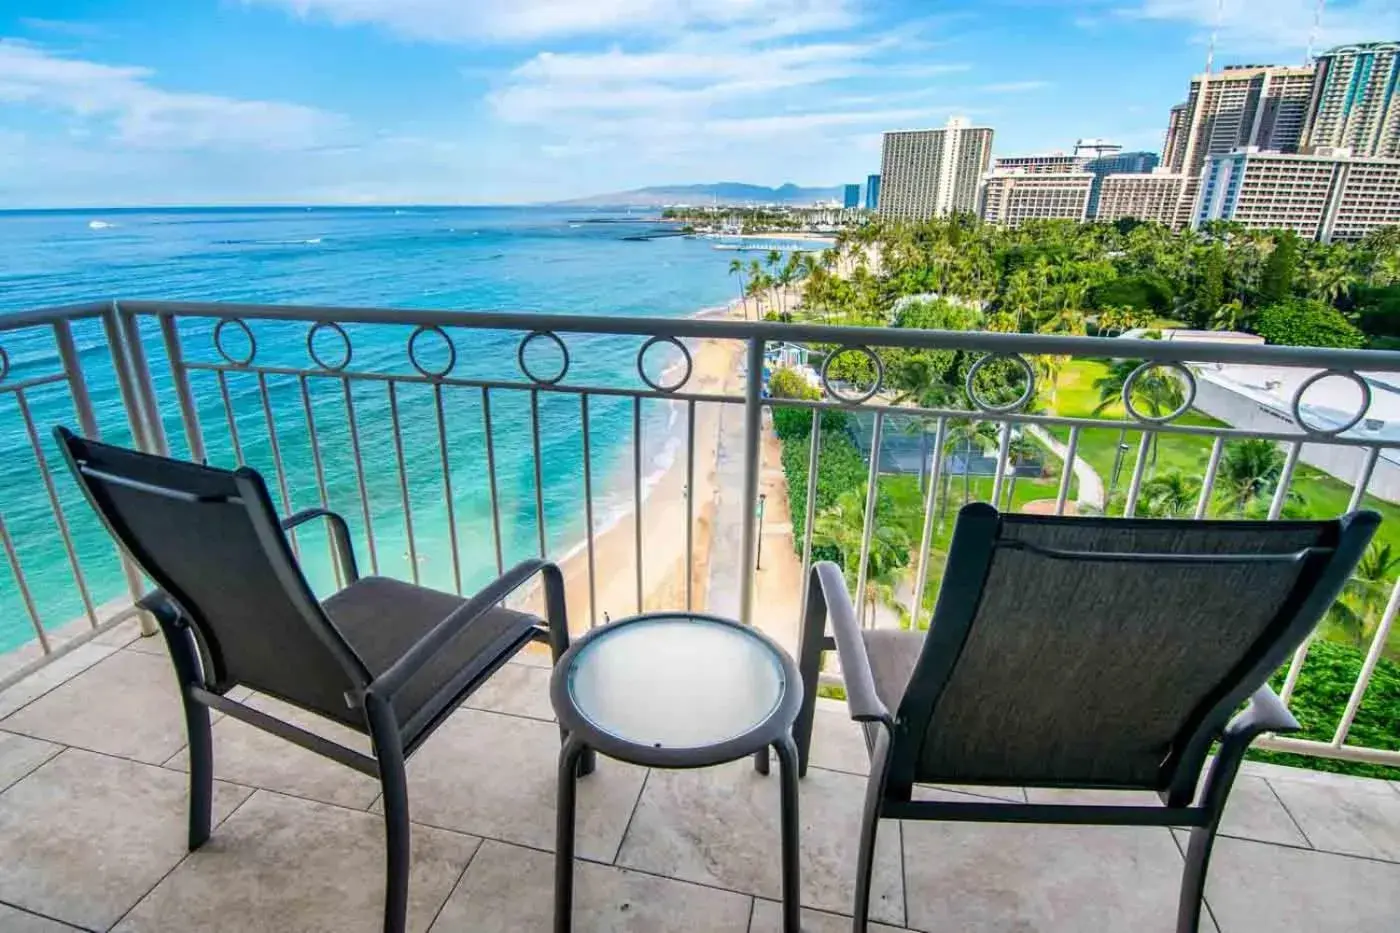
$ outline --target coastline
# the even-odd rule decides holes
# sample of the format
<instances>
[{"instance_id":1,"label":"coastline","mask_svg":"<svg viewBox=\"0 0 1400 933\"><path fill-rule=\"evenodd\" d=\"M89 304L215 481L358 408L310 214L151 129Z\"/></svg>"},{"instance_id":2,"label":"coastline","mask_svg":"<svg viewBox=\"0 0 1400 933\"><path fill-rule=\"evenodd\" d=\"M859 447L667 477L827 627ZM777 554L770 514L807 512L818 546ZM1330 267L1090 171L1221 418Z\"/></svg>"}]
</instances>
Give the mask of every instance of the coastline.
<instances>
[{"instance_id":1,"label":"coastline","mask_svg":"<svg viewBox=\"0 0 1400 933\"><path fill-rule=\"evenodd\" d=\"M685 530L687 519L685 413L676 418L663 444L674 447L668 464L652 475L642 477L642 603L638 607L635 505L617 510L593 530L593 556L596 602L589 598L589 549L585 535L557 560L564 578L570 631L579 633L596 624L644 611L683 610L686 604L686 578L691 573L692 605L698 612L707 606L707 570L715 520L720 403L695 405L694 560L687 567ZM737 341L702 340L690 345L694 369L685 389L691 392L721 394L739 391L744 345ZM701 309L690 316L711 319L743 316L737 298L726 305ZM631 488L631 466L623 465L604 482L612 488ZM531 611L543 612L542 588L534 585L522 601Z\"/></svg>"},{"instance_id":2,"label":"coastline","mask_svg":"<svg viewBox=\"0 0 1400 933\"><path fill-rule=\"evenodd\" d=\"M710 556L717 543L717 525L742 521L743 507L737 491L720 485L721 445L742 444L736 419L725 420L723 410L736 407L720 403L696 404L693 560L687 567L685 536L687 501L684 415L677 419L667 441L678 440L673 458L655 475L643 478L642 511L643 592L640 607L637 598L635 506L619 509L593 531L596 603L590 604L588 576L590 555L585 536L557 559L564 580L570 632L580 634L596 624L642 612L685 610L687 573L691 574L692 609L703 612L738 599L736 594L710 594ZM791 545L791 521L780 447L765 423L759 488L767 497L767 519L763 531L762 567L757 573L756 602L761 612L755 623L790 650L796 650L802 566ZM742 392L744 344L738 341L702 340L690 345L695 369L685 388L694 392L735 395ZM742 303L739 299L692 313L694 319L760 319L774 301L770 296ZM544 614L542 587L533 585L520 601L524 609ZM621 488L631 488L631 469L623 466L607 482ZM798 300L797 289L779 290L779 303L791 308ZM544 645L531 649L547 656ZM723 554L720 560L731 561L735 555Z\"/></svg>"}]
</instances>

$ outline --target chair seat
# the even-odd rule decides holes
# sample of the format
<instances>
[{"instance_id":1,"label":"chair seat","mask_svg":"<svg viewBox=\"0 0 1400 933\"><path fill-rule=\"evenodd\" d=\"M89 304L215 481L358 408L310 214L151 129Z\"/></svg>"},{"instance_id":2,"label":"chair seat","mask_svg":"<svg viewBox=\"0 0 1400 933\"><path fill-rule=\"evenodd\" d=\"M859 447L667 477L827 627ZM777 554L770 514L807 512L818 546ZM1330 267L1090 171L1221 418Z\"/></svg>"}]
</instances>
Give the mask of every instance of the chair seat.
<instances>
[{"instance_id":1,"label":"chair seat","mask_svg":"<svg viewBox=\"0 0 1400 933\"><path fill-rule=\"evenodd\" d=\"M861 634L869 661L877 695L892 715L897 711L918 660L924 639L923 632L899 630L862 630Z\"/></svg>"},{"instance_id":2,"label":"chair seat","mask_svg":"<svg viewBox=\"0 0 1400 933\"><path fill-rule=\"evenodd\" d=\"M459 596L388 578L373 576L363 578L328 598L323 604L329 618L376 678L386 671L432 628L467 602ZM511 652L529 638L530 631L539 621L536 617L497 606L468 624L462 632L411 678L394 699L394 709L401 726L407 733L423 712L430 718L436 713L426 707L454 697L494 665L504 652ZM363 731L365 724L358 710L346 709L318 711Z\"/></svg>"},{"instance_id":3,"label":"chair seat","mask_svg":"<svg viewBox=\"0 0 1400 933\"><path fill-rule=\"evenodd\" d=\"M877 696L892 715L896 713L912 675L924 641L924 633L901 630L862 630L861 635L869 662ZM868 752L872 751L878 724L866 723L864 728Z\"/></svg>"}]
</instances>

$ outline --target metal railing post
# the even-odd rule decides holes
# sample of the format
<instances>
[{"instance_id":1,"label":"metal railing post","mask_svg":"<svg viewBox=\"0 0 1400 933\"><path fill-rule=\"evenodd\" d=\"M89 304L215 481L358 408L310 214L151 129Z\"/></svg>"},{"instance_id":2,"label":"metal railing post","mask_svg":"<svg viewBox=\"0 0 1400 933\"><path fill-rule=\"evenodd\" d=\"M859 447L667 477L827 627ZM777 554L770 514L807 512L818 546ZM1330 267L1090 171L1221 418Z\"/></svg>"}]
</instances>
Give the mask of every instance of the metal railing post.
<instances>
[{"instance_id":1,"label":"metal railing post","mask_svg":"<svg viewBox=\"0 0 1400 933\"><path fill-rule=\"evenodd\" d=\"M138 449L148 452L155 451L128 350L117 304L113 302L103 313L102 322L121 397L134 443ZM122 557L123 571L129 591L134 601L140 598L145 588L144 581L139 571L123 552ZM159 630L153 615L139 610L137 617L141 636L153 637Z\"/></svg>"},{"instance_id":2,"label":"metal railing post","mask_svg":"<svg viewBox=\"0 0 1400 933\"><path fill-rule=\"evenodd\" d=\"M62 320L54 323L54 334L61 361L73 401L79 428L83 436L95 440L101 437L85 375L69 321ZM118 555L129 594L134 604L143 596L144 587L140 572L125 553L118 547ZM143 634L154 634L156 630L155 621L142 612L139 619ZM119 365L121 346L111 344L112 331L108 329L109 351L115 366Z\"/></svg>"},{"instance_id":3,"label":"metal railing post","mask_svg":"<svg viewBox=\"0 0 1400 933\"><path fill-rule=\"evenodd\" d=\"M760 479L762 442L763 371L765 341L757 336L748 339L746 357L747 373L744 414L744 478L741 568L740 619L744 624L752 624L756 584L757 538L757 507Z\"/></svg>"},{"instance_id":4,"label":"metal railing post","mask_svg":"<svg viewBox=\"0 0 1400 933\"><path fill-rule=\"evenodd\" d=\"M146 444L145 451L164 456L169 456L169 447L160 413L152 375L141 338L139 324L133 313L123 312L118 305L116 311L124 339L124 345L136 399L145 425Z\"/></svg>"},{"instance_id":5,"label":"metal railing post","mask_svg":"<svg viewBox=\"0 0 1400 933\"><path fill-rule=\"evenodd\" d=\"M188 373L185 367L176 318L168 314L162 314L158 318L167 357L171 370L191 459L197 462L205 462L207 458L196 406L188 381Z\"/></svg>"}]
</instances>

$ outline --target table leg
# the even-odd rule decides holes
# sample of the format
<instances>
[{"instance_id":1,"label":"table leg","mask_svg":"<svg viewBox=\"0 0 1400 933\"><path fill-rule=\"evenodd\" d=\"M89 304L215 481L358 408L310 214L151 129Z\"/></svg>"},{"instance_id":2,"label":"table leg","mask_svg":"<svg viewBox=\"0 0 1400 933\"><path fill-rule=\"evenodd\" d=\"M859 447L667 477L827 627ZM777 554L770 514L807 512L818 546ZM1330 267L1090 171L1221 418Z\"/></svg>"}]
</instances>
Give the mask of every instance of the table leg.
<instances>
[{"instance_id":1,"label":"table leg","mask_svg":"<svg viewBox=\"0 0 1400 933\"><path fill-rule=\"evenodd\" d=\"M791 735L787 734L774 744L779 761L780 777L782 856L783 933L800 933L800 849L799 826L799 760L797 747Z\"/></svg>"},{"instance_id":2,"label":"table leg","mask_svg":"<svg viewBox=\"0 0 1400 933\"><path fill-rule=\"evenodd\" d=\"M571 928L573 893L576 793L576 782L580 761L590 750L576 737L568 736L561 747L558 769L554 922L554 933L569 933Z\"/></svg>"}]
</instances>

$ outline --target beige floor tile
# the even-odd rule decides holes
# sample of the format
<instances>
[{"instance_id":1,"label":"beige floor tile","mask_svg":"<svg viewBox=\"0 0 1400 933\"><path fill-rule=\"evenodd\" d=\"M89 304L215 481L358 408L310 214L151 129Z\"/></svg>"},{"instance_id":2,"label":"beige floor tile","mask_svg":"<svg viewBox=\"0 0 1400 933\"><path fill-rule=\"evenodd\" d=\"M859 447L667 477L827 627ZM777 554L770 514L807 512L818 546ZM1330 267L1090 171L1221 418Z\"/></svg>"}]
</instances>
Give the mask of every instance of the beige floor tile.
<instances>
[{"instance_id":1,"label":"beige floor tile","mask_svg":"<svg viewBox=\"0 0 1400 933\"><path fill-rule=\"evenodd\" d=\"M800 922L803 933L849 933L852 925L852 917L803 908ZM779 902L761 899L755 899L749 933L782 933L782 908ZM879 923L871 923L868 928L871 933L904 933L903 929Z\"/></svg>"},{"instance_id":2,"label":"beige floor tile","mask_svg":"<svg viewBox=\"0 0 1400 933\"><path fill-rule=\"evenodd\" d=\"M1131 930L1137 933L1166 933L1175 929L1175 913L1183 860L1168 830L1158 827L1113 828L912 821L902 822L910 928L922 930L994 931L1011 930L1062 931L1100 930Z\"/></svg>"},{"instance_id":3,"label":"beige floor tile","mask_svg":"<svg viewBox=\"0 0 1400 933\"><path fill-rule=\"evenodd\" d=\"M578 861L575 866L574 930L620 933L740 933L748 927L750 897L587 861ZM552 930L554 858L547 853L488 840L484 843L432 929L432 933L548 933Z\"/></svg>"},{"instance_id":4,"label":"beige floor tile","mask_svg":"<svg viewBox=\"0 0 1400 933\"><path fill-rule=\"evenodd\" d=\"M550 721L555 718L549 695L552 669L512 663L500 668L464 702L466 707Z\"/></svg>"},{"instance_id":5,"label":"beige floor tile","mask_svg":"<svg viewBox=\"0 0 1400 933\"><path fill-rule=\"evenodd\" d=\"M16 782L62 750L62 746L26 736L0 731L0 792Z\"/></svg>"},{"instance_id":6,"label":"beige floor tile","mask_svg":"<svg viewBox=\"0 0 1400 933\"><path fill-rule=\"evenodd\" d=\"M156 764L166 761L185 744L186 734L177 684L170 662L162 657L119 650L1 722L1 728L68 745Z\"/></svg>"},{"instance_id":7,"label":"beige floor tile","mask_svg":"<svg viewBox=\"0 0 1400 933\"><path fill-rule=\"evenodd\" d=\"M215 776L220 779L362 810L374 801L381 789L378 780L232 717L224 715L213 727ZM254 695L246 701L249 706L366 754L370 752L370 742L364 735L266 696ZM166 764L183 771L188 768L188 751L184 749Z\"/></svg>"},{"instance_id":8,"label":"beige floor tile","mask_svg":"<svg viewBox=\"0 0 1400 933\"><path fill-rule=\"evenodd\" d=\"M861 725L851 720L845 704L819 698L816 707L809 761L810 766L862 775L869 774L869 758Z\"/></svg>"},{"instance_id":9,"label":"beige floor tile","mask_svg":"<svg viewBox=\"0 0 1400 933\"><path fill-rule=\"evenodd\" d=\"M777 768L766 778L755 773L748 759L712 768L651 772L618 860L620 865L773 899L780 897L780 817ZM810 767L800 787L803 904L822 910L849 911L853 902L855 868L865 777ZM898 925L903 922L898 828L888 821L877 838L876 871L871 918Z\"/></svg>"},{"instance_id":10,"label":"beige floor tile","mask_svg":"<svg viewBox=\"0 0 1400 933\"><path fill-rule=\"evenodd\" d=\"M1400 865L1225 838L1216 841L1207 884L1207 901L1224 933L1393 933L1400 925Z\"/></svg>"},{"instance_id":11,"label":"beige floor tile","mask_svg":"<svg viewBox=\"0 0 1400 933\"><path fill-rule=\"evenodd\" d=\"M78 925L101 929L109 927L185 856L187 849L187 779L169 770L69 748L0 795L0 900ZM217 823L247 797L250 790L217 782L213 814Z\"/></svg>"},{"instance_id":12,"label":"beige floor tile","mask_svg":"<svg viewBox=\"0 0 1400 933\"><path fill-rule=\"evenodd\" d=\"M41 916L16 909L0 903L0 930L4 933L73 933L79 929Z\"/></svg>"},{"instance_id":13,"label":"beige floor tile","mask_svg":"<svg viewBox=\"0 0 1400 933\"><path fill-rule=\"evenodd\" d=\"M1219 832L1220 834L1258 841L1306 847L1309 843L1266 779L1250 775L1242 774L1237 777L1226 804Z\"/></svg>"},{"instance_id":14,"label":"beige floor tile","mask_svg":"<svg viewBox=\"0 0 1400 933\"><path fill-rule=\"evenodd\" d=\"M114 653L117 649L107 646L90 643L81 646L53 661L26 677L17 684L0 693L0 718L6 717L42 695L50 691Z\"/></svg>"},{"instance_id":15,"label":"beige floor tile","mask_svg":"<svg viewBox=\"0 0 1400 933\"><path fill-rule=\"evenodd\" d=\"M1298 780L1286 776L1268 778L1269 783L1311 844L1317 849L1337 853L1400 861L1400 798L1386 782L1358 780L1348 784L1308 779Z\"/></svg>"},{"instance_id":16,"label":"beige floor tile","mask_svg":"<svg viewBox=\"0 0 1400 933\"><path fill-rule=\"evenodd\" d=\"M382 929L385 882L383 823L376 815L259 791L219 828L208 844L192 855L145 897L118 927L119 931L254 931L293 930L303 933L368 933ZM420 932L428 927L481 841L472 837L416 825L412 834L408 928Z\"/></svg>"},{"instance_id":17,"label":"beige floor tile","mask_svg":"<svg viewBox=\"0 0 1400 933\"><path fill-rule=\"evenodd\" d=\"M410 811L414 820L449 829L550 850L554 848L559 728L551 723L464 708L453 714L424 744L408 763ZM612 861L642 785L645 769L600 757L595 773L579 781L576 846L580 856L601 861Z\"/></svg>"}]
</instances>

